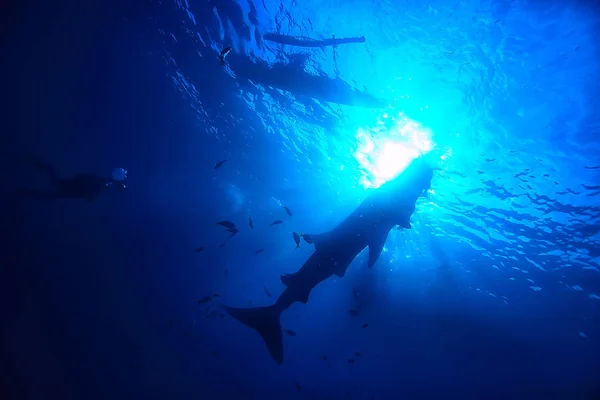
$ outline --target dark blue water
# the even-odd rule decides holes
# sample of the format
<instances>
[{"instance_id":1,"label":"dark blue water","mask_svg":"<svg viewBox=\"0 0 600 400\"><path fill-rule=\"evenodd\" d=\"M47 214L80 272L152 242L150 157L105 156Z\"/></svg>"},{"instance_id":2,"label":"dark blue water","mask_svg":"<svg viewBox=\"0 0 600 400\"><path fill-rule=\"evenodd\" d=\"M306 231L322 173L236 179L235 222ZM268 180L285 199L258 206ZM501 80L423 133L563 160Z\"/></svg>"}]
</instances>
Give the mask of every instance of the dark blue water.
<instances>
[{"instance_id":1,"label":"dark blue water","mask_svg":"<svg viewBox=\"0 0 600 400\"><path fill-rule=\"evenodd\" d=\"M5 399L513 399L598 399L600 377L600 103L599 12L592 2L481 1L331 2L170 1L84 2L63 1L2 4L3 67L2 146L2 234L0 398ZM418 201L410 230L393 230L374 269L366 268L367 251L359 255L343 278L333 277L315 288L307 305L297 303L282 314L282 326L298 334L284 337L285 361L278 367L257 334L220 311L217 303L196 304L199 298L218 292L220 301L233 306L268 305L284 290L278 276L298 270L315 249L303 242L297 250L291 232L325 232L340 222L373 190L402 171L414 156L428 153L437 167L428 196ZM107 177L115 167L128 169L127 190L88 201L84 199L48 201L22 197L21 189L49 185L28 161L34 157L52 165L62 178L88 172ZM232 238L216 222L233 220L241 231ZM221 66L218 53L227 46L233 48Z\"/></svg>"}]
</instances>

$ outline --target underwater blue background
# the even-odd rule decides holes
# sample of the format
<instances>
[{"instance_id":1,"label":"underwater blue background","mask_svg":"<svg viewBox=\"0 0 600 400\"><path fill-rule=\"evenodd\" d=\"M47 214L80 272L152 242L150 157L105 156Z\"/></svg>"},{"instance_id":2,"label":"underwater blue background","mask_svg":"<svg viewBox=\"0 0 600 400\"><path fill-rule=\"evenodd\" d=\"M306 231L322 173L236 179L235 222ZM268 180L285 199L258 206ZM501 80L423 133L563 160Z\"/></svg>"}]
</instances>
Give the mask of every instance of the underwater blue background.
<instances>
[{"instance_id":1,"label":"underwater blue background","mask_svg":"<svg viewBox=\"0 0 600 400\"><path fill-rule=\"evenodd\" d=\"M599 57L600 13L593 2L489 1L397 1L277 2L191 1L59 2L11 2L3 5L4 91L2 150L3 266L0 281L2 320L1 398L50 399L427 399L431 398L498 399L598 399L600 375L600 174ZM214 291L229 305L269 305L283 288L278 275L296 271L313 251L306 243L295 250L292 231L322 233L336 225L363 200L367 191L401 170L417 151L431 153L438 160L430 194L418 203L411 231L392 231L377 266L367 270L364 252L357 258L344 278L333 278L316 287L307 305L296 304L282 315L282 327L296 331L297 337L284 336L285 363L276 366L257 333L228 317L220 318L196 302ZM64 177L86 172L108 175L115 166L129 170L127 192L109 193L96 201L24 201L15 194L20 187L41 184L23 160L31 154L51 163ZM322 39L364 36L365 42L312 48L266 41L267 33ZM228 218L242 230L232 239L214 223ZM233 48L222 67L217 55L227 45ZM347 313L353 306L361 309L358 318ZM229 161L216 171L213 165L224 158ZM281 205L294 210L289 218ZM277 218L285 223L268 227Z\"/></svg>"}]
</instances>

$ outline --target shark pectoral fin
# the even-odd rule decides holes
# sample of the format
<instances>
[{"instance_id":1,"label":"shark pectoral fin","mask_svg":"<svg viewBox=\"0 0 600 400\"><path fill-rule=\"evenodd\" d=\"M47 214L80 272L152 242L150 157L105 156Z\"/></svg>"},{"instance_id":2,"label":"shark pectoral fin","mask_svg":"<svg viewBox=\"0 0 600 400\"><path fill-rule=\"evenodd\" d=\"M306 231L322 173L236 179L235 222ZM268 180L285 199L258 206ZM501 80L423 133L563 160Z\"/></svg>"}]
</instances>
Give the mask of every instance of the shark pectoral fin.
<instances>
[{"instance_id":1,"label":"shark pectoral fin","mask_svg":"<svg viewBox=\"0 0 600 400\"><path fill-rule=\"evenodd\" d=\"M338 262L337 260L332 262L334 262L334 274L340 278L344 277L346 271L349 265L349 263Z\"/></svg>"},{"instance_id":2,"label":"shark pectoral fin","mask_svg":"<svg viewBox=\"0 0 600 400\"><path fill-rule=\"evenodd\" d=\"M383 234L379 235L373 239L369 245L369 251L368 268L372 268L377 261L382 251L388 235L388 231L385 231Z\"/></svg>"}]
</instances>

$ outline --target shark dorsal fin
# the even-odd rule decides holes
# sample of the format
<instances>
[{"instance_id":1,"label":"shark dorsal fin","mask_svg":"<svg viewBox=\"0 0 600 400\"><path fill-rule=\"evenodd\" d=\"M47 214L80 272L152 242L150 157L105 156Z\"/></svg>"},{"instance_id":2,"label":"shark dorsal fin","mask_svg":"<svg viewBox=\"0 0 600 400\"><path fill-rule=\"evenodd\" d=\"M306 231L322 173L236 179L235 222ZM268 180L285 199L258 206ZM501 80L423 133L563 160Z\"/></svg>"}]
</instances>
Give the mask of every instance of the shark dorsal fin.
<instances>
[{"instance_id":1,"label":"shark dorsal fin","mask_svg":"<svg viewBox=\"0 0 600 400\"><path fill-rule=\"evenodd\" d=\"M410 221L411 217L415 210L415 205L416 204L412 203L410 205L406 207L403 212L399 215L396 221L397 221L397 225L404 229L411 229L412 227Z\"/></svg>"},{"instance_id":2,"label":"shark dorsal fin","mask_svg":"<svg viewBox=\"0 0 600 400\"><path fill-rule=\"evenodd\" d=\"M300 294L300 300L303 304L307 304L310 292L310 290L309 290Z\"/></svg>"},{"instance_id":3,"label":"shark dorsal fin","mask_svg":"<svg viewBox=\"0 0 600 400\"><path fill-rule=\"evenodd\" d=\"M389 230L384 230L379 232L369 240L369 249L368 268L372 268L377 261L382 251L388 235Z\"/></svg>"}]
</instances>

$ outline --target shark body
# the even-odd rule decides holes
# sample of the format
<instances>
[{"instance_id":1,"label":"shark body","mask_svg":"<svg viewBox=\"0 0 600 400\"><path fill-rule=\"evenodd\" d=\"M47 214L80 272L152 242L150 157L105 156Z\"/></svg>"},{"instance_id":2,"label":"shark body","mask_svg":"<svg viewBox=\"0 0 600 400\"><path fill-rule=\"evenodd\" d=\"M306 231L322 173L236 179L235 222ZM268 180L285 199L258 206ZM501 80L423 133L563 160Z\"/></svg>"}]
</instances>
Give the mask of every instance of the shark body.
<instances>
[{"instance_id":1,"label":"shark body","mask_svg":"<svg viewBox=\"0 0 600 400\"><path fill-rule=\"evenodd\" d=\"M402 174L376 189L372 189L368 196L351 214L332 230L323 234L311 235L314 241L315 251L296 273L281 275L281 281L286 287L284 291L273 305L264 307L239 308L224 306L225 311L235 319L257 331L263 339L272 357L278 364L282 364L284 355L280 314L296 302L307 303L311 292L318 284L334 275L343 277L347 269L354 259L365 247L369 247L368 268L373 267L379 258L390 230L397 225L406 229L411 229L410 218L414 211L417 199L430 188L433 169L422 159L417 157Z\"/></svg>"}]
</instances>

